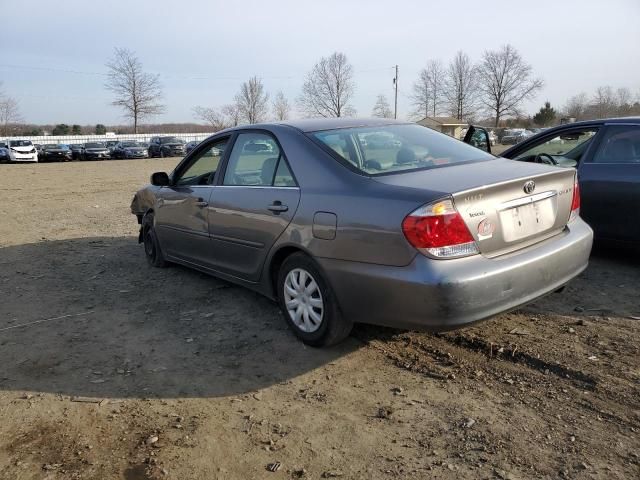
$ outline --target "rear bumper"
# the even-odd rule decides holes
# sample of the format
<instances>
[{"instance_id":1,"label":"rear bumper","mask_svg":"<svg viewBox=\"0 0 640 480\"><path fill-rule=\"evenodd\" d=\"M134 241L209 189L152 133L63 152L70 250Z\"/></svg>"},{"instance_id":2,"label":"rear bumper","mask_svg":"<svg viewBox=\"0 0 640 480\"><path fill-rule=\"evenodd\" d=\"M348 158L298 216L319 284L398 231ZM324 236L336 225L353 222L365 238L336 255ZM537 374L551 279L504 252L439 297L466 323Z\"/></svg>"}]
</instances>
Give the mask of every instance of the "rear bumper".
<instances>
[{"instance_id":1,"label":"rear bumper","mask_svg":"<svg viewBox=\"0 0 640 480\"><path fill-rule=\"evenodd\" d=\"M593 239L593 230L581 219L576 219L560 234L537 244L507 255L490 259L480 255L452 260L433 260L418 254L407 267L393 267L327 259L317 259L329 280L344 315L349 316L353 321L411 329L448 330L485 319L528 303L561 287L587 267Z\"/></svg>"}]
</instances>

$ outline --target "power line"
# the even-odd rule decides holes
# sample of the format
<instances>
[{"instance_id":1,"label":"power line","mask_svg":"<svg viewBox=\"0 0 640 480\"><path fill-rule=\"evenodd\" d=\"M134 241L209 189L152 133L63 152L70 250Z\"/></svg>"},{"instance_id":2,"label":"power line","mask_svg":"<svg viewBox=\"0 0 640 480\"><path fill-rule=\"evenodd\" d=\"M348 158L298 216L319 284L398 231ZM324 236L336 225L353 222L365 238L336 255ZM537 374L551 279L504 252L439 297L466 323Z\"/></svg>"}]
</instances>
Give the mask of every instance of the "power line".
<instances>
[{"instance_id":1,"label":"power line","mask_svg":"<svg viewBox=\"0 0 640 480\"><path fill-rule=\"evenodd\" d=\"M51 67L11 64L0 64L0 68L8 69L45 71L80 75L99 76L106 77L110 74L106 72L89 71ZM184 74L168 73L152 72L164 78L179 78L195 80L230 80L241 81L246 80L246 76L213 76L205 74ZM261 79L270 80L289 80L299 78L303 78L305 74L299 74L276 75L258 75ZM354 70L355 74L378 72L386 70L394 67L376 67L374 68L369 68Z\"/></svg>"}]
</instances>

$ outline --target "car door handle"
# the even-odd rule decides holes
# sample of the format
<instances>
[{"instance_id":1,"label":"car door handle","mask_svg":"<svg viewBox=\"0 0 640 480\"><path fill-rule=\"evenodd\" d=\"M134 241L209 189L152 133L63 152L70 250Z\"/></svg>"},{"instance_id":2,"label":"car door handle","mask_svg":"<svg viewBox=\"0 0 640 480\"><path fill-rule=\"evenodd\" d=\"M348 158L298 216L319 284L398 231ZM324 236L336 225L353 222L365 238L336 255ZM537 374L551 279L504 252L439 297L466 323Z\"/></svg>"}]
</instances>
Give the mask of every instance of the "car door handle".
<instances>
[{"instance_id":1,"label":"car door handle","mask_svg":"<svg viewBox=\"0 0 640 480\"><path fill-rule=\"evenodd\" d=\"M202 207L206 207L209 205L208 202L205 201L201 199L199 199L195 202L195 206Z\"/></svg>"},{"instance_id":2,"label":"car door handle","mask_svg":"<svg viewBox=\"0 0 640 480\"><path fill-rule=\"evenodd\" d=\"M275 201L275 202L267 207L269 210L277 214L278 213L284 212L288 211L288 207L287 205L283 205L280 201Z\"/></svg>"}]
</instances>

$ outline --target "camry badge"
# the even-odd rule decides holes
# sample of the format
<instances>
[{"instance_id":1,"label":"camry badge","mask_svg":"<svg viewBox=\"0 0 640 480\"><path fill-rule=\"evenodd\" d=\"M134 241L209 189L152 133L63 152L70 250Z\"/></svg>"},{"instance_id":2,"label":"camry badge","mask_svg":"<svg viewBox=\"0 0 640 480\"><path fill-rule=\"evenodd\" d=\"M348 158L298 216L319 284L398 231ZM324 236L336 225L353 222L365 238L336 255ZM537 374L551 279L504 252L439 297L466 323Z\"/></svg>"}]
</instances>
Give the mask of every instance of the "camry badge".
<instances>
[{"instance_id":1,"label":"camry badge","mask_svg":"<svg viewBox=\"0 0 640 480\"><path fill-rule=\"evenodd\" d=\"M524 183L523 189L525 193L530 194L535 190L535 182L532 180L530 180Z\"/></svg>"}]
</instances>

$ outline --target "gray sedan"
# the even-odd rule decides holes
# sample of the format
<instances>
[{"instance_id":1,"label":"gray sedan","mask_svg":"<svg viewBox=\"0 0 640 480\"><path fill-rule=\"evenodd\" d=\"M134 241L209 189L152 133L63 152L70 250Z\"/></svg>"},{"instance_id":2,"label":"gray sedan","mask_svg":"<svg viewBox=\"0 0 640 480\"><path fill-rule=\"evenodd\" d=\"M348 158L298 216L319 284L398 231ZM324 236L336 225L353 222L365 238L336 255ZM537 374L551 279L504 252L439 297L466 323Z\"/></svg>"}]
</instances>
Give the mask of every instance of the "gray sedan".
<instances>
[{"instance_id":1,"label":"gray sedan","mask_svg":"<svg viewBox=\"0 0 640 480\"><path fill-rule=\"evenodd\" d=\"M318 346L336 343L348 335L354 321L416 329L445 330L460 327L519 306L558 289L586 268L592 244L592 230L579 218L579 197L574 170L500 159L426 127L387 120L323 119L245 126L219 132L201 143L170 173L153 173L150 185L137 192L131 206L141 226L139 238L149 263L159 267L173 261L239 284L277 300L291 329L307 344ZM367 141L384 137L385 142Z\"/></svg>"}]
</instances>

